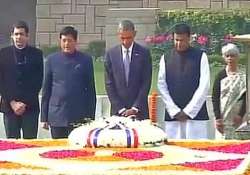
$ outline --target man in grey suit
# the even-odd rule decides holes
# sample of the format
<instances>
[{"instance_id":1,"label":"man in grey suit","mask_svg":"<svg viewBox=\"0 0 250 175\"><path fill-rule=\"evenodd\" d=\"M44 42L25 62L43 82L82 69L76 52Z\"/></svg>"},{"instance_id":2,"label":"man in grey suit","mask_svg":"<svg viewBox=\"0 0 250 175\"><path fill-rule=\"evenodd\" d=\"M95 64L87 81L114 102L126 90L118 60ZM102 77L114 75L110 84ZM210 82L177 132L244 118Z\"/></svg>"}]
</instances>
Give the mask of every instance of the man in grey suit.
<instances>
[{"instance_id":1,"label":"man in grey suit","mask_svg":"<svg viewBox=\"0 0 250 175\"><path fill-rule=\"evenodd\" d=\"M94 72L92 58L88 55L79 51L76 49L77 41L77 32L72 26L67 26L60 31L60 41L61 51L52 54L48 56L45 66L45 71L42 97L41 112L41 121L43 122L43 126L46 130L50 126L52 138L66 138L73 128L73 124L81 123L85 119L89 118L94 120L96 103L96 95L94 79Z\"/></svg>"},{"instance_id":2,"label":"man in grey suit","mask_svg":"<svg viewBox=\"0 0 250 175\"><path fill-rule=\"evenodd\" d=\"M152 72L152 64L151 60L150 51L146 48L133 41L135 39L136 33L134 25L130 20L124 20L119 23L118 30L118 36L120 40L121 44L118 45L108 50L106 54L105 63L105 81L106 89L109 99L111 103L111 115L128 116L135 115L139 119L144 119L148 118L148 94L151 86Z\"/></svg>"}]
</instances>

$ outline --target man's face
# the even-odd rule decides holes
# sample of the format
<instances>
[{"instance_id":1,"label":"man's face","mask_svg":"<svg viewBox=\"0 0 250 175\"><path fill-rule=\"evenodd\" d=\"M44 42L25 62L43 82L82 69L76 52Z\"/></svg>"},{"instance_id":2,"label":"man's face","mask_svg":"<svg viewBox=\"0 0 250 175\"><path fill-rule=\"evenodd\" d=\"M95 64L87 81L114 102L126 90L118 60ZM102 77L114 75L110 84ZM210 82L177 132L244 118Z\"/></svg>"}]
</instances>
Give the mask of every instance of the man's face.
<instances>
[{"instance_id":1,"label":"man's face","mask_svg":"<svg viewBox=\"0 0 250 175\"><path fill-rule=\"evenodd\" d=\"M73 53L76 49L77 42L71 34L67 35L61 35L60 42L60 44L62 52L67 53Z\"/></svg>"},{"instance_id":2,"label":"man's face","mask_svg":"<svg viewBox=\"0 0 250 175\"><path fill-rule=\"evenodd\" d=\"M118 33L118 36L122 45L126 48L128 49L130 47L134 40L136 33L135 31L124 31L120 30Z\"/></svg>"},{"instance_id":3,"label":"man's face","mask_svg":"<svg viewBox=\"0 0 250 175\"><path fill-rule=\"evenodd\" d=\"M24 28L14 28L14 30L12 34L11 35L12 40L13 38L14 45L18 48L22 48L26 47L26 46L28 43L29 37L28 33L26 33Z\"/></svg>"},{"instance_id":4,"label":"man's face","mask_svg":"<svg viewBox=\"0 0 250 175\"><path fill-rule=\"evenodd\" d=\"M174 33L174 43L176 50L180 52L184 51L188 49L190 45L190 36L187 34L178 34Z\"/></svg>"}]
</instances>

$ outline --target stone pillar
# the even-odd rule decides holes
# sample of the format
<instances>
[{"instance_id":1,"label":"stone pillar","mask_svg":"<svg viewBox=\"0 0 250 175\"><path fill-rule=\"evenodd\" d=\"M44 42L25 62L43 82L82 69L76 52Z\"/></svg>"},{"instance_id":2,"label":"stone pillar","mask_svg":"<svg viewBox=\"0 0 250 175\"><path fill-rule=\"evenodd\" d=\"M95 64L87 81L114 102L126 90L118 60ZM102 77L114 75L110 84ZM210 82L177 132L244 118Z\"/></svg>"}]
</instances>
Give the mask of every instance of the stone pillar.
<instances>
[{"instance_id":1,"label":"stone pillar","mask_svg":"<svg viewBox=\"0 0 250 175\"><path fill-rule=\"evenodd\" d=\"M249 74L250 70L250 34L246 34L242 35L237 35L234 37L233 38L234 41L238 41L239 42L244 43L245 47L246 47L247 55L247 64L246 69L247 67L246 71L247 79L247 98L246 113L249 120L250 118L250 72Z\"/></svg>"},{"instance_id":2,"label":"stone pillar","mask_svg":"<svg viewBox=\"0 0 250 175\"><path fill-rule=\"evenodd\" d=\"M245 120L247 120L245 124L240 126L240 127L235 131L239 133L240 139L250 139L250 72L249 74L250 70L250 34L246 34L242 35L237 35L234 37L233 38L234 41L237 41L243 43L245 46L247 54L247 58L246 73L246 88L247 92L246 107L246 115Z\"/></svg>"},{"instance_id":3,"label":"stone pillar","mask_svg":"<svg viewBox=\"0 0 250 175\"><path fill-rule=\"evenodd\" d=\"M106 41L106 47L107 49L119 43L117 36L117 29L119 21L127 19L132 21L135 25L136 31L137 29L136 41L144 45L145 45L144 40L144 39L147 35L151 35L154 34L156 28L157 20L157 14L158 8L119 8L115 9L111 9L107 10L105 29Z\"/></svg>"},{"instance_id":4,"label":"stone pillar","mask_svg":"<svg viewBox=\"0 0 250 175\"><path fill-rule=\"evenodd\" d=\"M227 9L229 5L228 0L223 0L223 8L226 9Z\"/></svg>"}]
</instances>

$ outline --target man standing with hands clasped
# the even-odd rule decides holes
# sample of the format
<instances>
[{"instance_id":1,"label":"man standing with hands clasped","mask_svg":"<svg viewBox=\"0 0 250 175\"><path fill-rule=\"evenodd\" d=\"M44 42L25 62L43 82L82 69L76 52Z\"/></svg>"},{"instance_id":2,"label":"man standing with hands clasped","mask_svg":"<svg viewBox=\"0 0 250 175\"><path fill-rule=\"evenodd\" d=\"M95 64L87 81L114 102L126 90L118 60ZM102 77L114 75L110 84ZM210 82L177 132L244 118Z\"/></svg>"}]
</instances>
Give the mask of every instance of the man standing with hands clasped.
<instances>
[{"instance_id":1,"label":"man standing with hands clasped","mask_svg":"<svg viewBox=\"0 0 250 175\"><path fill-rule=\"evenodd\" d=\"M138 119L143 119L148 118L148 94L151 86L152 68L151 58L149 50L135 42L134 40L136 33L134 25L130 20L124 20L119 23L118 28L118 37L121 43L121 44L114 47L108 50L106 54L105 65L105 81L106 89L109 99L111 103L111 115L118 115L127 117L133 115Z\"/></svg>"},{"instance_id":2,"label":"man standing with hands clasped","mask_svg":"<svg viewBox=\"0 0 250 175\"><path fill-rule=\"evenodd\" d=\"M23 21L19 21L13 25L11 32L11 37L13 41L13 46L6 47L0 50L0 93L2 97L0 105L0 109L4 114L4 124L7 138L16 138L16 139L21 137L21 129L23 134L23 138L27 139L36 138L38 129L39 105L38 95L42 85L43 73L43 58L42 51L36 48L32 47L28 45L29 35L29 29L27 24Z\"/></svg>"},{"instance_id":3,"label":"man standing with hands clasped","mask_svg":"<svg viewBox=\"0 0 250 175\"><path fill-rule=\"evenodd\" d=\"M165 118L165 130L169 138L178 139L204 139L208 138L208 119L209 119L206 106L206 99L209 91L210 79L209 65L206 53L196 48L190 47L190 33L191 35L190 27L186 24L177 24L174 29L173 39L174 37L174 49L168 54L163 55L160 61L158 79L158 87L166 107Z\"/></svg>"}]
</instances>

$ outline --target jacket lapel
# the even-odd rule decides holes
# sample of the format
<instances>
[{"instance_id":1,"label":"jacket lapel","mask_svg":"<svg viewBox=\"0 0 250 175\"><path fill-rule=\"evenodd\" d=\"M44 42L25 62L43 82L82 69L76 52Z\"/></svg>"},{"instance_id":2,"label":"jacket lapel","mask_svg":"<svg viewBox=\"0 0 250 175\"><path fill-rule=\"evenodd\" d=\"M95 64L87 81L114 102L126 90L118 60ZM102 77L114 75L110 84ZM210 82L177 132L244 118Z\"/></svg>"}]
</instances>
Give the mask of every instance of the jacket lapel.
<instances>
[{"instance_id":1,"label":"jacket lapel","mask_svg":"<svg viewBox=\"0 0 250 175\"><path fill-rule=\"evenodd\" d=\"M16 59L15 54L14 55L15 50L14 46L10 46L12 47L9 47L9 55L5 57L9 60L6 60L11 64L9 65L14 65L14 67L16 63Z\"/></svg>"},{"instance_id":2,"label":"jacket lapel","mask_svg":"<svg viewBox=\"0 0 250 175\"><path fill-rule=\"evenodd\" d=\"M129 77L129 81L131 84L134 75L133 74L134 71L136 70L138 62L138 57L140 57L140 53L138 49L137 45L134 41L134 44L132 50L131 59L130 66Z\"/></svg>"},{"instance_id":3,"label":"jacket lapel","mask_svg":"<svg viewBox=\"0 0 250 175\"><path fill-rule=\"evenodd\" d=\"M120 72L120 76L118 76L122 78L122 80L123 84L124 82L124 86L127 86L126 83L125 70L123 61L123 57L122 50L121 46L118 46L117 53L118 57L117 61L118 59L118 67L119 67L121 71Z\"/></svg>"}]
</instances>

